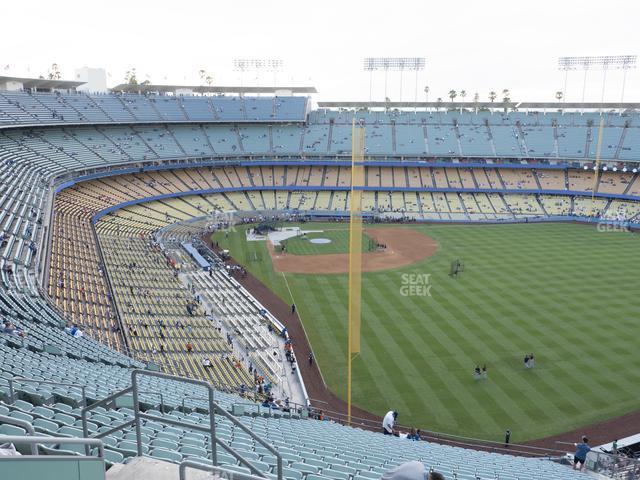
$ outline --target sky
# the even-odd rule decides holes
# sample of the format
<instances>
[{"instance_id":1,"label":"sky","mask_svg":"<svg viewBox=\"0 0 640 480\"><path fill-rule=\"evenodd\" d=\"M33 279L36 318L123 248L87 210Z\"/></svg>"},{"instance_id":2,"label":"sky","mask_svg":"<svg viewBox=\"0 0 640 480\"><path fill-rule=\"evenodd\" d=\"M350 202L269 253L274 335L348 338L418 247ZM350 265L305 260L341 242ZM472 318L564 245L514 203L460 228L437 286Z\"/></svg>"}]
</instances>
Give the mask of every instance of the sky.
<instances>
[{"instance_id":1,"label":"sky","mask_svg":"<svg viewBox=\"0 0 640 480\"><path fill-rule=\"evenodd\" d=\"M0 75L46 76L52 62L59 64L63 79L73 79L75 69L84 66L105 68L109 87L123 82L127 69L136 68L138 79L160 84L202 84L197 71L204 69L213 76L214 85L276 85L316 86L318 101L368 101L372 79L372 100L385 100L384 72L376 72L372 77L362 69L363 57L425 57L427 66L423 72L404 72L400 98L400 73L389 71L386 94L392 101L425 101L424 86L429 86L429 100L448 99L449 90L465 90L470 101L477 91L481 101L487 101L489 92L509 89L513 101L554 101L556 91L564 89L565 74L557 69L558 56L609 55L640 55L640 36L636 27L640 12L640 0L528 0L389 1L333 0L300 1L208 0L154 1L34 0L27 2L3 2L0 15ZM282 72L239 72L233 70L233 58L282 59ZM607 71L604 101L621 101L623 73L620 69ZM604 73L596 70L587 72L585 100L601 101ZM568 72L566 101L580 101L582 97L584 70ZM624 100L640 102L640 70L627 71Z\"/></svg>"}]
</instances>

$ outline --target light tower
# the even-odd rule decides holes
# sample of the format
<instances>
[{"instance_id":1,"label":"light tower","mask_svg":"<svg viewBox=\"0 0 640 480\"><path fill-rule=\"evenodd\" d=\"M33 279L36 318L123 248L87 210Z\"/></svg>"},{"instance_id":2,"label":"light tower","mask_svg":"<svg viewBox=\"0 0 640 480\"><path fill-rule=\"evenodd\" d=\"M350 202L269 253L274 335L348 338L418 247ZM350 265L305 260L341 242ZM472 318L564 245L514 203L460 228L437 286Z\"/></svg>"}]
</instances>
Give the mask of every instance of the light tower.
<instances>
[{"instance_id":1,"label":"light tower","mask_svg":"<svg viewBox=\"0 0 640 480\"><path fill-rule=\"evenodd\" d=\"M369 100L372 101L372 80L374 71L384 71L384 91L385 101L388 97L387 93L388 77L388 71L400 71L400 91L399 100L402 101L402 77L404 71L415 71L415 100L417 103L418 89L418 72L424 70L427 60L423 57L365 57L363 63L363 69L370 72L370 79Z\"/></svg>"},{"instance_id":2,"label":"light tower","mask_svg":"<svg viewBox=\"0 0 640 480\"><path fill-rule=\"evenodd\" d=\"M243 82L244 72L249 71L257 72L259 76L260 71L273 72L274 76L274 88L277 83L277 73L283 71L283 60L275 58L234 58L233 63L234 71L240 71L241 85L243 87Z\"/></svg>"},{"instance_id":3,"label":"light tower","mask_svg":"<svg viewBox=\"0 0 640 480\"><path fill-rule=\"evenodd\" d=\"M585 96L587 72L594 69L603 71L603 80L601 96L601 102L603 104L606 85L607 72L610 68L617 69L622 69L624 73L622 91L621 102L624 98L624 92L626 81L626 76L627 70L636 68L637 55L620 55L610 56L595 56L561 57L558 58L558 69L565 72L563 97L566 101L566 92L568 71L582 68L584 71L582 97L582 103L584 103Z\"/></svg>"}]
</instances>

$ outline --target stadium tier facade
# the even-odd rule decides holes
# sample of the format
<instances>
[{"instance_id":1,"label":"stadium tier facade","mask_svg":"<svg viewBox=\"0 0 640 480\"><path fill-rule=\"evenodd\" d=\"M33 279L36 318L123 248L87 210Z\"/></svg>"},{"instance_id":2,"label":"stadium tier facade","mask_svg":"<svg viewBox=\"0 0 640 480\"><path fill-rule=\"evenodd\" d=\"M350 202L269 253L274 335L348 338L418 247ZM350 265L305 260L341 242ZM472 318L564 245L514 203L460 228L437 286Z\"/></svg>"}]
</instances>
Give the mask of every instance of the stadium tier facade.
<instances>
[{"instance_id":1,"label":"stadium tier facade","mask_svg":"<svg viewBox=\"0 0 640 480\"><path fill-rule=\"evenodd\" d=\"M383 471L406 460L418 460L455 478L576 478L582 475L552 462L422 442L411 442L326 422L259 413L259 405L245 405L237 392L254 382L254 369L272 385L283 381L279 364L271 359L272 331L283 327L227 275L190 270L181 273L155 241L167 228L184 243L194 239L189 224L221 218L343 219L349 214L351 183L351 134L353 121L366 127L362 213L371 222L515 223L576 221L614 228L640 228L640 115L633 113L312 110L307 97L254 97L4 92L0 92L0 313L21 335L0 334L0 434L23 434L29 429L10 419L29 423L39 434L79 437L101 433L108 463L119 463L141 452L176 463L188 459L219 463L239 472L275 477L281 461L287 478L358 480L378 478ZM138 405L155 419L144 420L142 430L111 431L115 425L135 418L140 410L117 402L94 409L83 423L82 409L130 386L132 370L152 367L177 376L208 382L216 388L216 399L225 412L244 406L247 427L277 448L278 458L229 418L217 415L217 435L253 465L249 467L223 449L217 454L212 436L187 425L206 425L210 418L205 386L177 383L160 376L144 378ZM59 444L57 451L85 453L83 446ZM240 343L248 358L240 363L233 341ZM71 336L64 326L78 325L84 336ZM214 309L224 328L211 319Z\"/></svg>"}]
</instances>

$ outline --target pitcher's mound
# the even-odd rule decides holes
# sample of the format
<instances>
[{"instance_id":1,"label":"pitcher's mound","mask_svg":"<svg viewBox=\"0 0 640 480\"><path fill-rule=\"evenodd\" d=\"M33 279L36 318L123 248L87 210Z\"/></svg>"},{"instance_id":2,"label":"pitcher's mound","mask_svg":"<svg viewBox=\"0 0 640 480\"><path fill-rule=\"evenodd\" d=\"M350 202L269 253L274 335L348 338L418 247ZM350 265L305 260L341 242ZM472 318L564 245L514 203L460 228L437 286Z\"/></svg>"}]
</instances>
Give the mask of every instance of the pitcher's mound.
<instances>
[{"instance_id":1,"label":"pitcher's mound","mask_svg":"<svg viewBox=\"0 0 640 480\"><path fill-rule=\"evenodd\" d=\"M315 244L328 244L332 242L332 240L327 238L312 238L314 239L310 239L309 242Z\"/></svg>"},{"instance_id":2,"label":"pitcher's mound","mask_svg":"<svg viewBox=\"0 0 640 480\"><path fill-rule=\"evenodd\" d=\"M438 247L437 242L433 239L411 228L396 227L365 228L366 235L385 248L375 252L367 252L362 254L362 271L374 271L390 269L410 265L429 257L435 253ZM300 255L276 253L271 243L267 242L268 248L274 269L278 272L293 273L348 273L349 261L349 254ZM312 243L329 243L330 239L311 239ZM324 240L324 242L317 242L317 240Z\"/></svg>"}]
</instances>

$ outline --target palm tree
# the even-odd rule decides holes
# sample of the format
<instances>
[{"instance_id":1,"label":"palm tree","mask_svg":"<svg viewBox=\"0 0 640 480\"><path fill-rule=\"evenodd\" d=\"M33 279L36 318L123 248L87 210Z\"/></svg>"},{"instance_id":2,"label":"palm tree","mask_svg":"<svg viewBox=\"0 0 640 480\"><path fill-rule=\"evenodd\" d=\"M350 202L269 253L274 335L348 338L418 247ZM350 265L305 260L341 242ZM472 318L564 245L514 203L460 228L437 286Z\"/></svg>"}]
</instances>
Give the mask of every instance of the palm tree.
<instances>
[{"instance_id":1,"label":"palm tree","mask_svg":"<svg viewBox=\"0 0 640 480\"><path fill-rule=\"evenodd\" d=\"M198 72L201 82L203 82L210 86L213 82L213 74L209 72L208 72L204 69L200 69Z\"/></svg>"},{"instance_id":2,"label":"palm tree","mask_svg":"<svg viewBox=\"0 0 640 480\"><path fill-rule=\"evenodd\" d=\"M495 91L490 91L489 96L490 101L493 103L497 97L497 95Z\"/></svg>"},{"instance_id":3,"label":"palm tree","mask_svg":"<svg viewBox=\"0 0 640 480\"><path fill-rule=\"evenodd\" d=\"M438 97L437 100L438 107L437 105L436 109L438 112L439 107L442 102L442 97Z\"/></svg>"},{"instance_id":4,"label":"palm tree","mask_svg":"<svg viewBox=\"0 0 640 480\"><path fill-rule=\"evenodd\" d=\"M555 98L559 101L561 101L563 97L563 92L561 91L556 91L555 94Z\"/></svg>"},{"instance_id":5,"label":"palm tree","mask_svg":"<svg viewBox=\"0 0 640 480\"><path fill-rule=\"evenodd\" d=\"M138 83L136 73L136 68L134 67L126 72L125 77L125 83L133 85L137 85Z\"/></svg>"},{"instance_id":6,"label":"palm tree","mask_svg":"<svg viewBox=\"0 0 640 480\"><path fill-rule=\"evenodd\" d=\"M463 103L465 100L465 98L467 94L466 89L465 91L464 89L460 91L460 96L461 96ZM462 113L462 105L460 108L460 112Z\"/></svg>"},{"instance_id":7,"label":"palm tree","mask_svg":"<svg viewBox=\"0 0 640 480\"><path fill-rule=\"evenodd\" d=\"M477 104L479 102L480 96L478 92L475 92L473 98L474 103L476 103ZM476 115L478 111L478 106L476 105L474 108Z\"/></svg>"},{"instance_id":8,"label":"palm tree","mask_svg":"<svg viewBox=\"0 0 640 480\"><path fill-rule=\"evenodd\" d=\"M448 92L448 95L451 100L452 103L457 96L457 92L453 89Z\"/></svg>"},{"instance_id":9,"label":"palm tree","mask_svg":"<svg viewBox=\"0 0 640 480\"><path fill-rule=\"evenodd\" d=\"M504 112L507 112L508 110L507 104L511 101L509 89L503 89L502 93L503 95L504 108Z\"/></svg>"},{"instance_id":10,"label":"palm tree","mask_svg":"<svg viewBox=\"0 0 640 480\"><path fill-rule=\"evenodd\" d=\"M425 86L424 89L425 97L425 101L428 102L428 95L430 90L429 86Z\"/></svg>"},{"instance_id":11,"label":"palm tree","mask_svg":"<svg viewBox=\"0 0 640 480\"><path fill-rule=\"evenodd\" d=\"M59 67L57 63L53 63L49 69L48 78L52 80L60 80L61 76L61 71L60 73Z\"/></svg>"}]
</instances>

